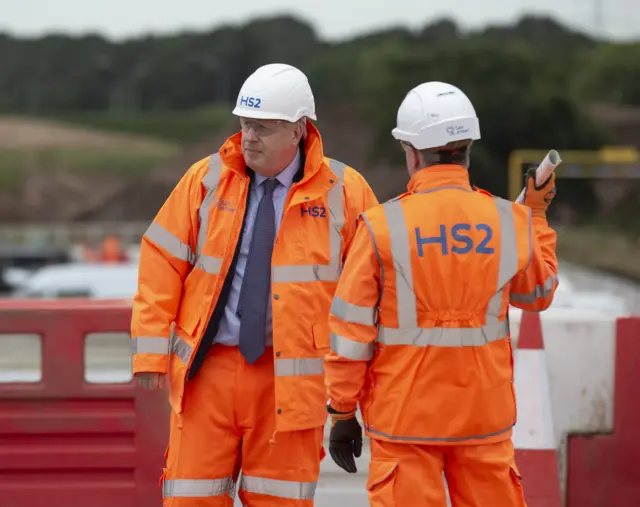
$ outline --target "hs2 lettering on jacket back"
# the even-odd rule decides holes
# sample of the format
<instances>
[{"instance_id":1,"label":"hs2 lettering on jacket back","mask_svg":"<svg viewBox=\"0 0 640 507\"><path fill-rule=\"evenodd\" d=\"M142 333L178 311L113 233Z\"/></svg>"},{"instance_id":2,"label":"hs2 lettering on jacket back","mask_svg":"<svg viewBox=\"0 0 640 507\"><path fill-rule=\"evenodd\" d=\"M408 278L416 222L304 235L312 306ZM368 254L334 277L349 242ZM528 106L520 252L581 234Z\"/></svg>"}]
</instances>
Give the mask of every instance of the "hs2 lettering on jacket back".
<instances>
[{"instance_id":1,"label":"hs2 lettering on jacket back","mask_svg":"<svg viewBox=\"0 0 640 507\"><path fill-rule=\"evenodd\" d=\"M415 234L418 253L418 257L424 257L424 245L435 244L440 244L442 255L457 254L467 254L473 251L477 254L493 254L495 250L489 243L493 237L493 229L487 224L476 224L472 225L468 223L456 223L447 230L447 226L443 224L439 226L440 234L436 236L423 236L420 227L415 227ZM474 239L467 234L472 228L480 232L484 232L484 236L476 245ZM450 247L450 243L454 244Z\"/></svg>"}]
</instances>

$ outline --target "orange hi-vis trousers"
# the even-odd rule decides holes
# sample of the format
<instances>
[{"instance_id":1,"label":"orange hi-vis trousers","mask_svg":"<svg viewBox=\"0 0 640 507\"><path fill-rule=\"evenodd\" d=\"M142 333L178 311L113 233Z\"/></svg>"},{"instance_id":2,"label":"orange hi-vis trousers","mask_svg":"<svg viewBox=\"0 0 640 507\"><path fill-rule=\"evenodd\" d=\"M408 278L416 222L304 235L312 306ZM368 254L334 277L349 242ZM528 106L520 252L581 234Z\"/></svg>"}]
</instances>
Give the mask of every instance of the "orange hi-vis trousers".
<instances>
[{"instance_id":1,"label":"orange hi-vis trousers","mask_svg":"<svg viewBox=\"0 0 640 507\"><path fill-rule=\"evenodd\" d=\"M370 507L393 507L400 506L423 507L447 507L447 500L443 472L446 478L452 507L526 507L520 476L514 460L514 449L511 439L484 445L417 445L384 441L371 438L371 459L367 484Z\"/></svg>"},{"instance_id":2,"label":"orange hi-vis trousers","mask_svg":"<svg viewBox=\"0 0 640 507\"><path fill-rule=\"evenodd\" d=\"M289 432L275 432L275 405L273 349L268 347L259 360L250 366L236 347L214 345L196 377L186 384L182 415L172 411L166 469L162 477L164 507L233 507L240 464L242 469L238 493L244 507L312 507L322 458L326 455L323 446L324 427Z\"/></svg>"}]
</instances>

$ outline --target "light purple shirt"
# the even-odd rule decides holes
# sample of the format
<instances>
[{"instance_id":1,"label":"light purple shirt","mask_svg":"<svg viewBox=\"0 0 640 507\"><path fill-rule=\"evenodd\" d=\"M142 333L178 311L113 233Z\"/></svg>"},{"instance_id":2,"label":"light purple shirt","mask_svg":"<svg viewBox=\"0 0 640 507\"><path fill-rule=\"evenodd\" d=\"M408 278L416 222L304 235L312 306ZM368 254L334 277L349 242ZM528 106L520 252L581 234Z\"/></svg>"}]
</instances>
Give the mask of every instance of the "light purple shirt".
<instances>
[{"instance_id":1,"label":"light purple shirt","mask_svg":"<svg viewBox=\"0 0 640 507\"><path fill-rule=\"evenodd\" d=\"M241 288L257 211L264 189L261 183L267 178L256 173L250 189L251 194L246 218L245 229L241 239L241 244L231 288L225 310L220 322L218 332L214 342L230 346L237 346L239 342L240 321L236 314L237 310ZM278 232L284 209L286 198L295 176L299 169L301 158L299 149L290 165L278 174L276 178L280 184L274 189L273 198L276 220L276 234ZM272 346L272 318L271 297L267 303L266 346Z\"/></svg>"}]
</instances>

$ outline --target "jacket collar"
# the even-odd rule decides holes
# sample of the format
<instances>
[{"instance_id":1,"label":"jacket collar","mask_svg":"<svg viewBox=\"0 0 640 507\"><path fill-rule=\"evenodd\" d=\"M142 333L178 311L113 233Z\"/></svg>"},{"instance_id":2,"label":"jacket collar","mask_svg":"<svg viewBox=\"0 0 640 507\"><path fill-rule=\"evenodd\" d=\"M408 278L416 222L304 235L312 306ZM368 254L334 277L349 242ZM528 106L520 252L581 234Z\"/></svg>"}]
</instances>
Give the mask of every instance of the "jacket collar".
<instances>
[{"instance_id":1,"label":"jacket collar","mask_svg":"<svg viewBox=\"0 0 640 507\"><path fill-rule=\"evenodd\" d=\"M301 167L299 172L295 176L293 180L295 182L299 181L304 182L314 177L323 166L324 158L322 140L319 130L309 121L307 121L307 137L301 145L303 145L304 150L301 154ZM242 133L238 132L228 138L219 150L219 154L225 166L240 175L245 176L249 175L242 151L241 143Z\"/></svg>"},{"instance_id":2,"label":"jacket collar","mask_svg":"<svg viewBox=\"0 0 640 507\"><path fill-rule=\"evenodd\" d=\"M408 183L407 188L408 192L412 193L421 192L428 192L439 188L448 187L455 187L462 188L466 190L472 190L468 171L465 167L458 165L442 164L444 165L436 165L421 169L414 174Z\"/></svg>"}]
</instances>

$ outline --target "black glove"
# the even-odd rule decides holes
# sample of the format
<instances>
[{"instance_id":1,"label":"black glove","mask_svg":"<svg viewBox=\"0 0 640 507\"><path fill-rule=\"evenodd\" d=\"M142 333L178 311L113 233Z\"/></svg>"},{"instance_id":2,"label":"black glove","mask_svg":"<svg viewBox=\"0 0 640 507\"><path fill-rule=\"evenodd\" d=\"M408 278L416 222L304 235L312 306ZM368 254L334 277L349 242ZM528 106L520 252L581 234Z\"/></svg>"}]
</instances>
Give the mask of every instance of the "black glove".
<instances>
[{"instance_id":1,"label":"black glove","mask_svg":"<svg viewBox=\"0 0 640 507\"><path fill-rule=\"evenodd\" d=\"M330 454L335 463L341 468L350 473L356 473L357 471L354 457L360 457L362 449L362 429L354 413L353 417L342 419L334 419L332 416L332 425L330 433L330 443L329 448Z\"/></svg>"}]
</instances>

